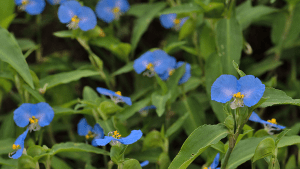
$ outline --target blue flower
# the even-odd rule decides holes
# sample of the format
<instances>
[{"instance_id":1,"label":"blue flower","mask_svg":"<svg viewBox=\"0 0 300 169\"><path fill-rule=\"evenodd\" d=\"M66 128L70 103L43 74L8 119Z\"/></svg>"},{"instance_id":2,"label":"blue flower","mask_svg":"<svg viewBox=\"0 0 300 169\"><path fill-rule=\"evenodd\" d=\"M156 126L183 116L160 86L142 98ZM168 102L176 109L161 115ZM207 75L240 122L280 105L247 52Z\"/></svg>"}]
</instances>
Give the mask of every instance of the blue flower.
<instances>
[{"instance_id":1,"label":"blue flower","mask_svg":"<svg viewBox=\"0 0 300 169\"><path fill-rule=\"evenodd\" d=\"M141 163L140 162L141 167L143 167L149 164L149 161L147 160L145 161Z\"/></svg>"},{"instance_id":2,"label":"blue flower","mask_svg":"<svg viewBox=\"0 0 300 169\"><path fill-rule=\"evenodd\" d=\"M188 63L180 61L179 61L176 66L176 68L182 67L181 66L185 63L186 63L186 69L184 74L181 78L178 83L180 85L188 81L188 80L191 76L191 65Z\"/></svg>"},{"instance_id":3,"label":"blue flower","mask_svg":"<svg viewBox=\"0 0 300 169\"><path fill-rule=\"evenodd\" d=\"M87 122L85 118L82 118L79 122L77 126L77 131L80 136L85 136L86 140L93 138L92 143L93 146L98 146L95 143L95 139L103 139L104 137L104 132L100 125L98 123L94 125L94 128L91 127Z\"/></svg>"},{"instance_id":4,"label":"blue flower","mask_svg":"<svg viewBox=\"0 0 300 169\"><path fill-rule=\"evenodd\" d=\"M86 31L92 29L96 26L97 22L97 18L96 18L95 14L91 8L85 6L81 6L79 2L75 1L67 1L63 3L62 3L59 8L58 11L58 17L61 23L68 23L67 26L70 29L76 29L79 27L81 30Z\"/></svg>"},{"instance_id":5,"label":"blue flower","mask_svg":"<svg viewBox=\"0 0 300 169\"><path fill-rule=\"evenodd\" d=\"M152 52L150 51L149 51L145 53L135 60L133 66L135 70L138 74L142 73L145 70L144 75L146 75L150 77L154 75L155 73L159 74L163 74L167 71L168 67L168 65L166 64L170 58L170 56L162 50L156 50Z\"/></svg>"},{"instance_id":6,"label":"blue flower","mask_svg":"<svg viewBox=\"0 0 300 169\"><path fill-rule=\"evenodd\" d=\"M165 60L164 61L163 65L165 65L166 69L166 70L163 74L159 74L159 77L163 80L167 80L169 77L170 76L174 73L176 66L176 60L175 58L168 55L167 55Z\"/></svg>"},{"instance_id":7,"label":"blue flower","mask_svg":"<svg viewBox=\"0 0 300 169\"><path fill-rule=\"evenodd\" d=\"M116 103L116 104L120 102L124 102L128 105L131 106L132 104L130 97L128 97L122 96L120 91L115 92L104 88L98 87L96 89L98 92L99 93L110 97L112 101Z\"/></svg>"},{"instance_id":8,"label":"blue flower","mask_svg":"<svg viewBox=\"0 0 300 169\"><path fill-rule=\"evenodd\" d=\"M32 15L37 15L43 12L44 9L46 4L44 0L15 0L16 5L20 7L18 8L25 11L29 14Z\"/></svg>"},{"instance_id":9,"label":"blue flower","mask_svg":"<svg viewBox=\"0 0 300 169\"><path fill-rule=\"evenodd\" d=\"M222 75L216 79L211 88L211 99L218 102L225 103L229 101L233 98L234 98L234 100L230 105L232 109L234 109L238 107L242 107L245 105L244 104L249 107L254 106L261 98L262 97L265 90L265 85L259 80L261 79L256 78L252 75L248 75L241 77L238 81L235 76L231 75Z\"/></svg>"},{"instance_id":10,"label":"blue flower","mask_svg":"<svg viewBox=\"0 0 300 169\"><path fill-rule=\"evenodd\" d=\"M9 157L15 159L17 159L22 156L24 147L24 142L29 130L28 128L25 132L24 132L17 138L12 147L14 151L14 152L9 154Z\"/></svg>"},{"instance_id":11,"label":"blue flower","mask_svg":"<svg viewBox=\"0 0 300 169\"><path fill-rule=\"evenodd\" d=\"M174 28L175 30L179 30L189 17L186 17L181 19L177 19L177 14L173 13L169 13L171 14L164 14L160 16L160 21L162 26L167 29Z\"/></svg>"},{"instance_id":12,"label":"blue flower","mask_svg":"<svg viewBox=\"0 0 300 169\"><path fill-rule=\"evenodd\" d=\"M211 167L206 168L208 167L204 167L204 169L221 169L216 167L220 164L219 163L220 153L218 153L214 159L213 163L209 166Z\"/></svg>"},{"instance_id":13,"label":"blue flower","mask_svg":"<svg viewBox=\"0 0 300 169\"><path fill-rule=\"evenodd\" d=\"M47 0L49 4L50 3L52 5L56 5L61 4L69 0Z\"/></svg>"},{"instance_id":14,"label":"blue flower","mask_svg":"<svg viewBox=\"0 0 300 169\"><path fill-rule=\"evenodd\" d=\"M148 112L150 111L148 110L155 109L157 108L153 105L150 106L147 106L139 110L139 112L142 116L146 117L144 116L147 116Z\"/></svg>"},{"instance_id":15,"label":"blue flower","mask_svg":"<svg viewBox=\"0 0 300 169\"><path fill-rule=\"evenodd\" d=\"M98 17L107 23L109 23L113 21L115 19L119 19L120 15L121 15L127 11L129 10L130 6L127 0L101 0L97 3L95 11Z\"/></svg>"},{"instance_id":16,"label":"blue flower","mask_svg":"<svg viewBox=\"0 0 300 169\"><path fill-rule=\"evenodd\" d=\"M126 137L122 138L120 134L116 131L108 133L108 135L112 135L110 136L105 136L104 139L95 139L95 144L99 146L104 146L108 144L108 143L112 141L112 145L114 145L120 143L127 145L132 144L139 140L142 136L143 134L141 130L132 130L130 134Z\"/></svg>"},{"instance_id":17,"label":"blue flower","mask_svg":"<svg viewBox=\"0 0 300 169\"><path fill-rule=\"evenodd\" d=\"M276 131L281 130L287 127L279 125L277 125L276 119L274 118L273 118L270 120L265 121L260 118L255 112L252 112L252 113L249 119L250 121L257 122L263 124L266 131L271 135L275 134L271 131Z\"/></svg>"},{"instance_id":18,"label":"blue flower","mask_svg":"<svg viewBox=\"0 0 300 169\"><path fill-rule=\"evenodd\" d=\"M40 129L42 127L49 125L52 120L53 120L54 116L54 112L50 105L49 104L44 102L42 102L35 104L25 103L23 104L14 111L14 120L17 126L22 127L24 127L28 125L29 123L29 127L28 127L30 131L36 131Z\"/></svg>"}]
</instances>

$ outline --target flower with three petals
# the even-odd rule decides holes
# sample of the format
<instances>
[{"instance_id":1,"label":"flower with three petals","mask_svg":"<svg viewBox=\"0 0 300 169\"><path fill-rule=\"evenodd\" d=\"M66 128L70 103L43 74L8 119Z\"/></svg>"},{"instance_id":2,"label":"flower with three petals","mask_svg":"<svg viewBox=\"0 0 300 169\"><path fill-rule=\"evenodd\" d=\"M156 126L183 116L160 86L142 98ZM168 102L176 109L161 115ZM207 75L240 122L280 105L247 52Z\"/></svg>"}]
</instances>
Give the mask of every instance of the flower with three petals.
<instances>
[{"instance_id":1,"label":"flower with three petals","mask_svg":"<svg viewBox=\"0 0 300 169\"><path fill-rule=\"evenodd\" d=\"M225 75L227 74L223 75L222 75L216 79L211 88L211 99L218 102L225 103L229 101L233 98L234 98L233 102L229 105L233 109L235 109L239 107L243 107L245 105L249 107L254 106L262 97L264 93L265 89L265 85L257 78L252 75L248 75L241 77L238 81L235 76L231 75Z\"/></svg>"},{"instance_id":2,"label":"flower with three petals","mask_svg":"<svg viewBox=\"0 0 300 169\"><path fill-rule=\"evenodd\" d=\"M179 19L177 18L177 14L173 13L169 13L171 14L164 14L160 16L160 19L159 17L162 26L167 29L174 28L175 30L179 30L182 26L187 20L190 17L186 17Z\"/></svg>"},{"instance_id":3,"label":"flower with three petals","mask_svg":"<svg viewBox=\"0 0 300 169\"><path fill-rule=\"evenodd\" d=\"M24 103L14 111L14 115L13 118L17 126L22 127L26 127L29 123L28 129L31 131L36 131L40 129L42 127L49 125L52 120L53 120L54 116L54 112L52 108L49 104L44 102L41 102L36 104Z\"/></svg>"},{"instance_id":4,"label":"flower with three petals","mask_svg":"<svg viewBox=\"0 0 300 169\"><path fill-rule=\"evenodd\" d=\"M109 23L113 21L115 19L119 19L119 18L121 15L129 10L130 6L127 0L100 0L97 4L95 9L96 13L99 18L107 23Z\"/></svg>"},{"instance_id":5,"label":"flower with three petals","mask_svg":"<svg viewBox=\"0 0 300 169\"><path fill-rule=\"evenodd\" d=\"M273 118L270 120L265 121L260 118L255 112L252 112L252 113L249 119L250 121L257 122L263 124L266 131L271 135L275 134L272 132L274 131L278 131L283 129L287 127L279 125L278 125L275 118Z\"/></svg>"},{"instance_id":6,"label":"flower with three petals","mask_svg":"<svg viewBox=\"0 0 300 169\"><path fill-rule=\"evenodd\" d=\"M116 104L120 102L124 102L128 105L131 106L132 104L130 97L128 97L122 96L121 92L119 91L115 92L104 88L98 87L96 89L98 93L105 95L110 97L112 101Z\"/></svg>"},{"instance_id":7,"label":"flower with three petals","mask_svg":"<svg viewBox=\"0 0 300 169\"><path fill-rule=\"evenodd\" d=\"M86 140L90 139L94 139L92 141L92 145L94 146L98 146L95 143L95 139L103 139L104 137L104 132L100 125L98 123L94 125L93 129L87 122L85 118L82 118L79 122L77 126L77 131L80 136L85 136Z\"/></svg>"},{"instance_id":8,"label":"flower with three petals","mask_svg":"<svg viewBox=\"0 0 300 169\"><path fill-rule=\"evenodd\" d=\"M44 9L46 4L44 0L15 0L15 4L17 5L19 9L27 12L28 14L33 15L37 15L42 13Z\"/></svg>"},{"instance_id":9,"label":"flower with three petals","mask_svg":"<svg viewBox=\"0 0 300 169\"><path fill-rule=\"evenodd\" d=\"M106 136L102 139L95 139L95 144L99 146L104 146L111 142L113 142L110 144L115 145L121 143L125 145L133 144L141 138L143 134L141 130L132 130L130 134L126 137L121 137L121 136L117 131L111 132L108 133L108 136Z\"/></svg>"},{"instance_id":10,"label":"flower with three petals","mask_svg":"<svg viewBox=\"0 0 300 169\"><path fill-rule=\"evenodd\" d=\"M85 6L81 6L79 2L75 1L71 0L73 1L67 1L61 4L58 10L58 17L61 23L67 23L67 27L70 29L76 29L79 27L81 30L86 31L93 29L96 25L97 23L97 19L94 12L91 8Z\"/></svg>"}]
</instances>

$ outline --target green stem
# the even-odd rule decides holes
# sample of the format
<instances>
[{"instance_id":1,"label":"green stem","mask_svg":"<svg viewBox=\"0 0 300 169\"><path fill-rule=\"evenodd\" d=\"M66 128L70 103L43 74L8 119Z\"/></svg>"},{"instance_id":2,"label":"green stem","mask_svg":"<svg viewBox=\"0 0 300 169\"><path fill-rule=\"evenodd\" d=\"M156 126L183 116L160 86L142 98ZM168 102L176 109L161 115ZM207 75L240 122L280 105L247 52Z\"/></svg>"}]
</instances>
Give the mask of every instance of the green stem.
<instances>
[{"instance_id":1,"label":"green stem","mask_svg":"<svg viewBox=\"0 0 300 169\"><path fill-rule=\"evenodd\" d=\"M42 61L42 42L41 27L41 23L42 17L41 15L37 15L36 19L37 29L37 42L40 46L41 47L37 48L36 53L36 61L37 63L41 63Z\"/></svg>"},{"instance_id":2,"label":"green stem","mask_svg":"<svg viewBox=\"0 0 300 169\"><path fill-rule=\"evenodd\" d=\"M105 167L106 168L108 168L108 159L106 155L103 156ZM103 146L102 148L105 152L106 150L106 146Z\"/></svg>"},{"instance_id":3,"label":"green stem","mask_svg":"<svg viewBox=\"0 0 300 169\"><path fill-rule=\"evenodd\" d=\"M228 163L229 158L232 152L235 145L236 139L235 140L234 135L230 135L229 138L229 147L225 155L224 160L221 166L221 169L225 169Z\"/></svg>"},{"instance_id":4,"label":"green stem","mask_svg":"<svg viewBox=\"0 0 300 169\"><path fill-rule=\"evenodd\" d=\"M46 169L51 169L51 159L49 154L47 157L46 165Z\"/></svg>"},{"instance_id":5,"label":"green stem","mask_svg":"<svg viewBox=\"0 0 300 169\"><path fill-rule=\"evenodd\" d=\"M230 3L227 13L227 18L229 19L231 16L232 12L234 12L234 10L233 10L235 6L235 0L231 0Z\"/></svg>"},{"instance_id":6,"label":"green stem","mask_svg":"<svg viewBox=\"0 0 300 169\"><path fill-rule=\"evenodd\" d=\"M57 144L56 143L53 133L52 126L51 123L48 127L48 131L51 144L53 145Z\"/></svg>"}]
</instances>

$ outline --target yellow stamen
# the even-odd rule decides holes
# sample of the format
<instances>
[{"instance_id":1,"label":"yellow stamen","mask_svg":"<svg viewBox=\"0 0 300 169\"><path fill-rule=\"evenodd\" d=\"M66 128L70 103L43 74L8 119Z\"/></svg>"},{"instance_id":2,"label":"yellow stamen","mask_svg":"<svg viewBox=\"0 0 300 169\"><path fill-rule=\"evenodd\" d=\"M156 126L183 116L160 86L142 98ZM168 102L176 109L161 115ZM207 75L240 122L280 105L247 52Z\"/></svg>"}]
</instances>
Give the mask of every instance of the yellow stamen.
<instances>
[{"instance_id":1,"label":"yellow stamen","mask_svg":"<svg viewBox=\"0 0 300 169\"><path fill-rule=\"evenodd\" d=\"M175 24L179 24L180 23L180 19L176 19L173 21Z\"/></svg>"},{"instance_id":2,"label":"yellow stamen","mask_svg":"<svg viewBox=\"0 0 300 169\"><path fill-rule=\"evenodd\" d=\"M78 23L79 21L79 17L78 19L77 15L74 15L71 19L72 22Z\"/></svg>"},{"instance_id":3,"label":"yellow stamen","mask_svg":"<svg viewBox=\"0 0 300 169\"><path fill-rule=\"evenodd\" d=\"M244 98L244 95L239 92L238 93L233 95L233 97L240 98Z\"/></svg>"},{"instance_id":4,"label":"yellow stamen","mask_svg":"<svg viewBox=\"0 0 300 169\"><path fill-rule=\"evenodd\" d=\"M15 151L15 149L19 149L20 147L20 145L15 145L14 143L12 147Z\"/></svg>"},{"instance_id":5,"label":"yellow stamen","mask_svg":"<svg viewBox=\"0 0 300 169\"><path fill-rule=\"evenodd\" d=\"M118 91L114 93L118 95L121 96L122 96L120 91Z\"/></svg>"},{"instance_id":6,"label":"yellow stamen","mask_svg":"<svg viewBox=\"0 0 300 169\"><path fill-rule=\"evenodd\" d=\"M266 121L274 124L277 124L276 119L274 118L270 119L272 120L268 120Z\"/></svg>"},{"instance_id":7,"label":"yellow stamen","mask_svg":"<svg viewBox=\"0 0 300 169\"><path fill-rule=\"evenodd\" d=\"M38 120L35 116L31 116L33 117L29 118L29 122L32 123L37 123L38 121Z\"/></svg>"},{"instance_id":8,"label":"yellow stamen","mask_svg":"<svg viewBox=\"0 0 300 169\"><path fill-rule=\"evenodd\" d=\"M152 62L151 64L150 62L146 67L146 69L150 70L153 66Z\"/></svg>"},{"instance_id":9,"label":"yellow stamen","mask_svg":"<svg viewBox=\"0 0 300 169\"><path fill-rule=\"evenodd\" d=\"M113 13L115 13L115 14L120 12L120 8L118 7L116 7L112 9Z\"/></svg>"},{"instance_id":10,"label":"yellow stamen","mask_svg":"<svg viewBox=\"0 0 300 169\"><path fill-rule=\"evenodd\" d=\"M175 71L175 69L173 69L169 71L169 75L171 76Z\"/></svg>"},{"instance_id":11,"label":"yellow stamen","mask_svg":"<svg viewBox=\"0 0 300 169\"><path fill-rule=\"evenodd\" d=\"M22 0L22 5L27 5L28 4L28 0Z\"/></svg>"},{"instance_id":12,"label":"yellow stamen","mask_svg":"<svg viewBox=\"0 0 300 169\"><path fill-rule=\"evenodd\" d=\"M88 141L89 138L93 138L94 136L92 132L90 130L86 136L85 136Z\"/></svg>"},{"instance_id":13,"label":"yellow stamen","mask_svg":"<svg viewBox=\"0 0 300 169\"><path fill-rule=\"evenodd\" d=\"M122 136L117 132L117 130L113 132L113 136L111 136L115 138L118 139Z\"/></svg>"}]
</instances>

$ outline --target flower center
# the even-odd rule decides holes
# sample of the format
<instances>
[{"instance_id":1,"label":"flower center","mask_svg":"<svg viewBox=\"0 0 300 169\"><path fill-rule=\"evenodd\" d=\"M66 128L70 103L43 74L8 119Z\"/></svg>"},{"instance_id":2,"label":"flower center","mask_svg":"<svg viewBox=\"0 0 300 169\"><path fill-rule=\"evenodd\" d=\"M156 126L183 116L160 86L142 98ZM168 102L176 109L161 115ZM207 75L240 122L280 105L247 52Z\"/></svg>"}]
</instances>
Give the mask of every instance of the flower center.
<instances>
[{"instance_id":1,"label":"flower center","mask_svg":"<svg viewBox=\"0 0 300 169\"><path fill-rule=\"evenodd\" d=\"M150 70L153 66L152 62L151 64L150 62L148 65L147 63L146 69Z\"/></svg>"},{"instance_id":2,"label":"flower center","mask_svg":"<svg viewBox=\"0 0 300 169\"><path fill-rule=\"evenodd\" d=\"M72 22L74 22L78 23L79 21L79 17L78 19L77 15L74 15L71 19Z\"/></svg>"},{"instance_id":3,"label":"flower center","mask_svg":"<svg viewBox=\"0 0 300 169\"><path fill-rule=\"evenodd\" d=\"M121 91L118 91L114 93L118 95L121 96L123 95L121 95Z\"/></svg>"},{"instance_id":4,"label":"flower center","mask_svg":"<svg viewBox=\"0 0 300 169\"><path fill-rule=\"evenodd\" d=\"M120 12L120 8L118 7L116 7L112 9L112 11L115 15L116 14Z\"/></svg>"},{"instance_id":5,"label":"flower center","mask_svg":"<svg viewBox=\"0 0 300 169\"><path fill-rule=\"evenodd\" d=\"M174 21L172 21L176 24L179 24L180 23L180 19L174 19Z\"/></svg>"},{"instance_id":6,"label":"flower center","mask_svg":"<svg viewBox=\"0 0 300 169\"><path fill-rule=\"evenodd\" d=\"M238 98L244 98L244 95L240 93L242 92L239 92L235 94L234 93L233 97Z\"/></svg>"},{"instance_id":7,"label":"flower center","mask_svg":"<svg viewBox=\"0 0 300 169\"><path fill-rule=\"evenodd\" d=\"M169 76L171 76L175 71L175 69L171 69L169 72Z\"/></svg>"},{"instance_id":8,"label":"flower center","mask_svg":"<svg viewBox=\"0 0 300 169\"><path fill-rule=\"evenodd\" d=\"M28 0L22 0L22 5L27 5L28 4Z\"/></svg>"},{"instance_id":9,"label":"flower center","mask_svg":"<svg viewBox=\"0 0 300 169\"><path fill-rule=\"evenodd\" d=\"M117 132L117 130L113 132L113 136L111 136L115 138L118 139L122 136Z\"/></svg>"},{"instance_id":10,"label":"flower center","mask_svg":"<svg viewBox=\"0 0 300 169\"><path fill-rule=\"evenodd\" d=\"M90 130L86 136L85 136L88 141L89 138L93 138L94 136L94 135Z\"/></svg>"},{"instance_id":11,"label":"flower center","mask_svg":"<svg viewBox=\"0 0 300 169\"><path fill-rule=\"evenodd\" d=\"M22 148L19 146L21 145L15 145L14 143L12 147L13 149L14 150Z\"/></svg>"},{"instance_id":12,"label":"flower center","mask_svg":"<svg viewBox=\"0 0 300 169\"><path fill-rule=\"evenodd\" d=\"M29 118L29 122L32 124L33 123L37 123L38 121L38 120L35 116L31 116L33 117Z\"/></svg>"},{"instance_id":13,"label":"flower center","mask_svg":"<svg viewBox=\"0 0 300 169\"><path fill-rule=\"evenodd\" d=\"M67 27L70 29L77 29L78 28L78 24L80 20L77 15L75 15L71 18L71 22L70 20L69 24L67 24Z\"/></svg>"},{"instance_id":14,"label":"flower center","mask_svg":"<svg viewBox=\"0 0 300 169\"><path fill-rule=\"evenodd\" d=\"M277 124L276 119L274 118L270 119L272 120L268 120L266 121L274 124Z\"/></svg>"}]
</instances>

